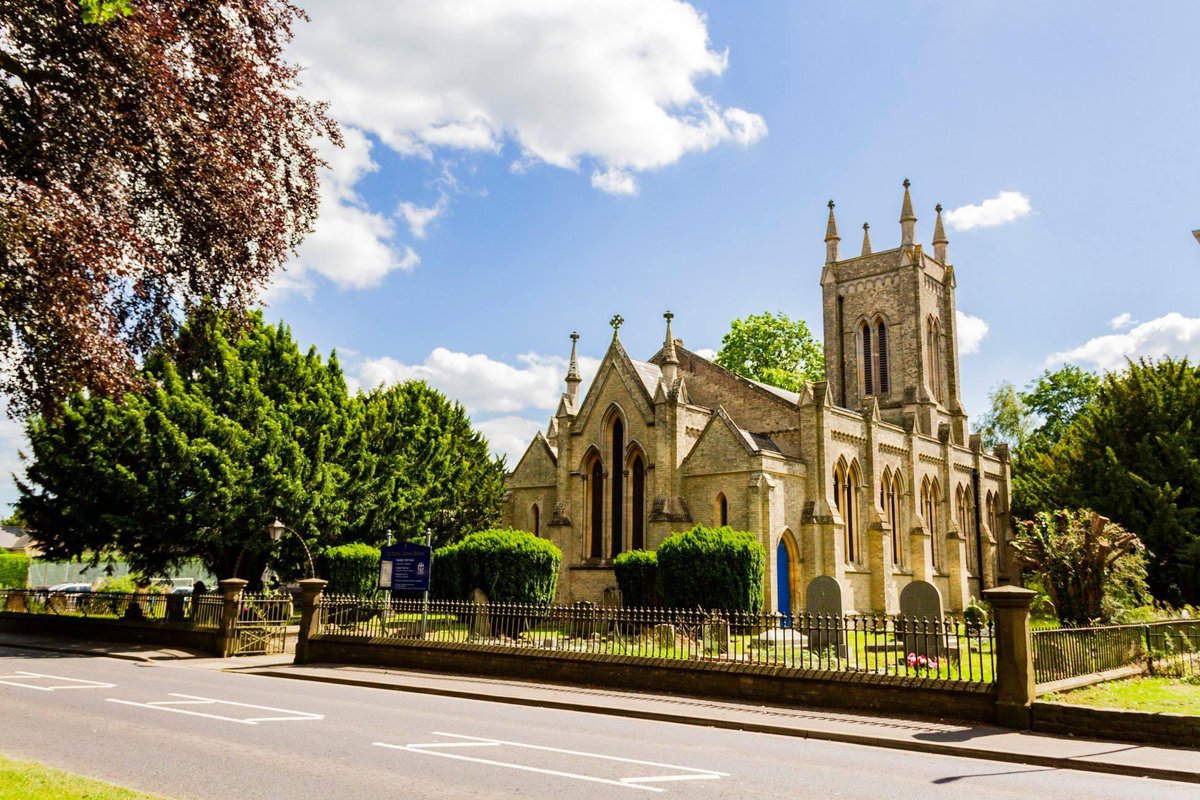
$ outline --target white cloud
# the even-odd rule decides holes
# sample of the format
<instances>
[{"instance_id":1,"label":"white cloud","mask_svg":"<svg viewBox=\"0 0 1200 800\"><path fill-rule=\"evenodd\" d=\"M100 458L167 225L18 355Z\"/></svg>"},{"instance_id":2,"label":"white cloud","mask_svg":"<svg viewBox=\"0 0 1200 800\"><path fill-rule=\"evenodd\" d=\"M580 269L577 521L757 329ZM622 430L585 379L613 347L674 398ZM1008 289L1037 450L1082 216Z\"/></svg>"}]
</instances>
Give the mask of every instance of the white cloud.
<instances>
[{"instance_id":1,"label":"white cloud","mask_svg":"<svg viewBox=\"0 0 1200 800\"><path fill-rule=\"evenodd\" d=\"M426 239L426 227L446 210L448 203L448 197L443 191L434 206L424 207L418 206L410 202L402 202L397 211L409 225L412 235L418 239Z\"/></svg>"},{"instance_id":2,"label":"white cloud","mask_svg":"<svg viewBox=\"0 0 1200 800\"><path fill-rule=\"evenodd\" d=\"M1122 330L1137 323L1129 312L1124 312L1110 319L1109 325L1112 330Z\"/></svg>"},{"instance_id":3,"label":"white cloud","mask_svg":"<svg viewBox=\"0 0 1200 800\"><path fill-rule=\"evenodd\" d=\"M1156 319L1137 325L1125 333L1110 334L1091 339L1079 347L1050 355L1044 363L1048 366L1064 363L1090 363L1102 370L1116 370L1125 365L1125 359L1173 357L1187 357L1200 360L1200 318L1188 318L1177 312L1171 312Z\"/></svg>"},{"instance_id":4,"label":"white cloud","mask_svg":"<svg viewBox=\"0 0 1200 800\"><path fill-rule=\"evenodd\" d=\"M539 422L519 416L502 416L473 424L488 439L493 455L506 457L509 471L514 468L536 434L540 431L544 432L547 426L547 422Z\"/></svg>"},{"instance_id":5,"label":"white cloud","mask_svg":"<svg viewBox=\"0 0 1200 800\"><path fill-rule=\"evenodd\" d=\"M456 352L440 347L435 349L419 364L406 364L389 357L366 359L358 365L355 383L368 388L410 380L423 380L464 405L469 412L489 412L509 414L525 409L555 410L565 387L563 380L567 370L567 358L530 353L518 355L516 365L496 360L487 355ZM579 365L585 381L589 380L599 364L598 358L579 357Z\"/></svg>"},{"instance_id":6,"label":"white cloud","mask_svg":"<svg viewBox=\"0 0 1200 800\"><path fill-rule=\"evenodd\" d=\"M605 171L595 170L590 181L593 187L610 194L623 195L636 195L638 190L636 179L627 171L615 168L611 168Z\"/></svg>"},{"instance_id":7,"label":"white cloud","mask_svg":"<svg viewBox=\"0 0 1200 800\"><path fill-rule=\"evenodd\" d=\"M396 152L432 159L440 149L499 154L509 142L519 150L514 172L540 162L576 171L586 162L602 177L592 183L603 191L631 191L635 173L671 165L688 153L704 151L726 142L748 147L768 133L763 117L739 108L723 108L697 87L697 81L722 75L728 65L728 52L713 49L703 14L682 0L622 0L548 3L543 0L464 0L452 3L400 0L385 4L360 0L316 0L305 4L313 23L298 28L294 52L308 67L305 77L340 120L371 132Z\"/></svg>"},{"instance_id":8,"label":"white cloud","mask_svg":"<svg viewBox=\"0 0 1200 800\"><path fill-rule=\"evenodd\" d=\"M944 212L944 222L955 230L964 231L979 227L990 227L1012 222L1031 213L1031 205L1028 197L1017 191L1003 191L994 197L988 199L977 205L969 204Z\"/></svg>"},{"instance_id":9,"label":"white cloud","mask_svg":"<svg viewBox=\"0 0 1200 800\"><path fill-rule=\"evenodd\" d=\"M716 358L718 351L711 348L698 348L692 351L703 358L710 361L714 360Z\"/></svg>"},{"instance_id":10,"label":"white cloud","mask_svg":"<svg viewBox=\"0 0 1200 800\"><path fill-rule=\"evenodd\" d=\"M989 331L989 325L983 319L968 314L960 310L956 310L956 319L957 335L960 354L972 354L978 352L982 341Z\"/></svg>"},{"instance_id":11,"label":"white cloud","mask_svg":"<svg viewBox=\"0 0 1200 800\"><path fill-rule=\"evenodd\" d=\"M322 170L319 215L314 232L307 237L285 270L276 274L268 291L268 297L279 297L293 292L310 297L315 287L312 275L321 275L342 288L364 288L377 285L392 271L410 271L420 263L420 257L409 247L397 248L392 241L396 232L393 220L371 210L354 188L361 178L379 168L371 156L372 143L360 129L347 126L343 131L346 147L339 149L323 141L319 149L330 168Z\"/></svg>"}]
</instances>

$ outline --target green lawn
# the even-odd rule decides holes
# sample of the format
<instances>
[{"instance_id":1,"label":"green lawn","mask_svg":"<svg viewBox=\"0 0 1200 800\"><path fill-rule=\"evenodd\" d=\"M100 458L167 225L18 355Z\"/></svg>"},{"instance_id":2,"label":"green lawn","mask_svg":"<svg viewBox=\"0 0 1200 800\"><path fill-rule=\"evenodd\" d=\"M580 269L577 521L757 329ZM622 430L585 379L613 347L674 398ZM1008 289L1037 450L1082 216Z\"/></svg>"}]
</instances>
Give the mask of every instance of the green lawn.
<instances>
[{"instance_id":1,"label":"green lawn","mask_svg":"<svg viewBox=\"0 0 1200 800\"><path fill-rule=\"evenodd\" d=\"M1072 691L1046 695L1044 699L1080 705L1152 712L1170 712L1200 716L1200 684L1173 678L1145 677L1097 684Z\"/></svg>"},{"instance_id":2,"label":"green lawn","mask_svg":"<svg viewBox=\"0 0 1200 800\"><path fill-rule=\"evenodd\" d=\"M15 761L0 755L0 800L163 800L158 797L118 787L99 781L67 773L30 762Z\"/></svg>"}]
</instances>

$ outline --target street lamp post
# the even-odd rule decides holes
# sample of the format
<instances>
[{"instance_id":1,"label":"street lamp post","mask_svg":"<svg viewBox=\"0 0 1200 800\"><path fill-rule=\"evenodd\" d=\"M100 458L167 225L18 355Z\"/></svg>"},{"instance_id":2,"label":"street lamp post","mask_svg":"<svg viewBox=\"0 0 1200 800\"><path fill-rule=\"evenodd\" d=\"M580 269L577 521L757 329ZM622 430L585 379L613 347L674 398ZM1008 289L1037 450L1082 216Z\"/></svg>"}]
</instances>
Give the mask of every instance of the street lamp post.
<instances>
[{"instance_id":1,"label":"street lamp post","mask_svg":"<svg viewBox=\"0 0 1200 800\"><path fill-rule=\"evenodd\" d=\"M309 568L309 578L316 578L315 572L314 563L310 552L302 536L297 533L288 527L277 518L272 523L267 526L268 535L273 543L280 541L285 533L290 533L296 537L300 542L304 550Z\"/></svg>"},{"instance_id":2,"label":"street lamp post","mask_svg":"<svg viewBox=\"0 0 1200 800\"><path fill-rule=\"evenodd\" d=\"M308 566L308 579L316 579L314 563L311 554L303 538L277 518L266 527L268 537L273 544L281 540L285 533L291 533L299 540L304 550ZM238 573L241 562L251 542L247 541L242 548L235 563L234 572L234 578Z\"/></svg>"}]
</instances>

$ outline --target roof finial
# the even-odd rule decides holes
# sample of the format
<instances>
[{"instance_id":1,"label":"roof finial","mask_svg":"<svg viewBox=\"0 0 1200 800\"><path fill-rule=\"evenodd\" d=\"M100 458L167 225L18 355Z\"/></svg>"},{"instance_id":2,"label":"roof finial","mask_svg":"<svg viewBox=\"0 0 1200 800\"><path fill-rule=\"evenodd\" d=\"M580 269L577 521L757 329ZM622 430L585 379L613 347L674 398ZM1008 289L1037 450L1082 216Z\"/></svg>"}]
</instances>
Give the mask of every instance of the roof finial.
<instances>
[{"instance_id":1,"label":"roof finial","mask_svg":"<svg viewBox=\"0 0 1200 800\"><path fill-rule=\"evenodd\" d=\"M615 342L619 337L619 329L625 320L620 314L615 314L610 320L610 325L614 331L613 338Z\"/></svg>"},{"instance_id":2,"label":"roof finial","mask_svg":"<svg viewBox=\"0 0 1200 800\"><path fill-rule=\"evenodd\" d=\"M829 213L825 241L827 248L827 264L836 262L838 259L838 244L840 240L837 229L834 212L835 203L831 198L828 203Z\"/></svg>"},{"instance_id":3,"label":"roof finial","mask_svg":"<svg viewBox=\"0 0 1200 800\"><path fill-rule=\"evenodd\" d=\"M915 243L915 225L917 218L915 215L909 190L910 182L907 178L903 180L904 194L900 221L902 229L901 247L910 246Z\"/></svg>"},{"instance_id":4,"label":"roof finial","mask_svg":"<svg viewBox=\"0 0 1200 800\"><path fill-rule=\"evenodd\" d=\"M863 222L863 238L861 255L863 256L870 255L872 251L869 236L869 222Z\"/></svg>"},{"instance_id":5,"label":"roof finial","mask_svg":"<svg viewBox=\"0 0 1200 800\"><path fill-rule=\"evenodd\" d=\"M946 261L948 240L945 233L942 218L942 207L940 203L934 208L937 214L932 242L934 246L935 258L944 265Z\"/></svg>"}]
</instances>

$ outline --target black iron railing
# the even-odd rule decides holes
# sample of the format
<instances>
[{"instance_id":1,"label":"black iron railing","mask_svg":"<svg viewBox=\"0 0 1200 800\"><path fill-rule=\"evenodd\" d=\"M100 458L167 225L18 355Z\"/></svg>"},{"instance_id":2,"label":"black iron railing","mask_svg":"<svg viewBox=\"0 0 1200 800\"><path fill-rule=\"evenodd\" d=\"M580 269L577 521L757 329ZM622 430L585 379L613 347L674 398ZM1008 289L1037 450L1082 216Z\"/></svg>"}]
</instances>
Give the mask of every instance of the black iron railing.
<instances>
[{"instance_id":1,"label":"black iron railing","mask_svg":"<svg viewBox=\"0 0 1200 800\"><path fill-rule=\"evenodd\" d=\"M148 592L128 593L0 589L0 610L14 613L41 614L90 618L187 623L194 627L219 628L222 605L221 595L189 595Z\"/></svg>"},{"instance_id":2,"label":"black iron railing","mask_svg":"<svg viewBox=\"0 0 1200 800\"><path fill-rule=\"evenodd\" d=\"M989 625L971 625L956 619L908 619L897 616L848 615L844 616L790 615L653 608L602 607L589 605L555 606L447 601L394 600L325 594L317 609L317 635L349 636L379 640L445 642L552 652L599 654L640 659L703 660L837 672L850 672L990 684L994 674L994 632Z\"/></svg>"},{"instance_id":3,"label":"black iron railing","mask_svg":"<svg viewBox=\"0 0 1200 800\"><path fill-rule=\"evenodd\" d=\"M1178 619L1147 623L1036 630L1032 632L1036 683L1043 684L1126 668L1132 668L1152 674L1176 676L1200 676L1200 620Z\"/></svg>"}]
</instances>

